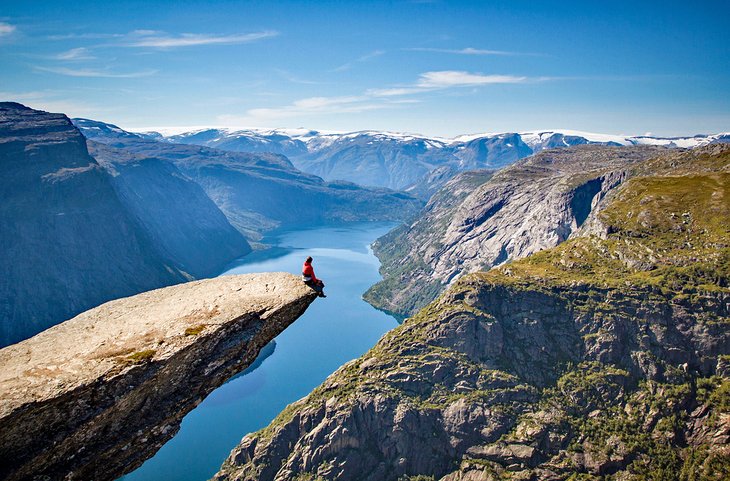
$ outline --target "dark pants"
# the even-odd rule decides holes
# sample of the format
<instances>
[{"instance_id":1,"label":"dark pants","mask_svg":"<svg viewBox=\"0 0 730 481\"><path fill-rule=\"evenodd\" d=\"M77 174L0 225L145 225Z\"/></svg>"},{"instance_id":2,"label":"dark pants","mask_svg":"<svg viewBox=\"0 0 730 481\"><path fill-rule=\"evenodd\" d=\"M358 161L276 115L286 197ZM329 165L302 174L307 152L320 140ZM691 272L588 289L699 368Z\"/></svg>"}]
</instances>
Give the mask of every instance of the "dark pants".
<instances>
[{"instance_id":1,"label":"dark pants","mask_svg":"<svg viewBox=\"0 0 730 481\"><path fill-rule=\"evenodd\" d=\"M305 281L305 284L317 292L320 296L323 294L323 290L325 286L323 282L321 281L316 282L309 280L311 281Z\"/></svg>"}]
</instances>

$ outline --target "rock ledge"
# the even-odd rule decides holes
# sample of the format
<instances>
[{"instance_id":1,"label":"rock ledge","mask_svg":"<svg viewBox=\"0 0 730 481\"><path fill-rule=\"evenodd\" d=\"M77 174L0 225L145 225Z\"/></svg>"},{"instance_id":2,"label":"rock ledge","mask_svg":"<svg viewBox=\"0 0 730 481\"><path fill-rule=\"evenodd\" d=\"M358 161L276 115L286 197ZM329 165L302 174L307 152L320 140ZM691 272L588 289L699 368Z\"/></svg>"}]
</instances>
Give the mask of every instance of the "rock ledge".
<instances>
[{"instance_id":1,"label":"rock ledge","mask_svg":"<svg viewBox=\"0 0 730 481\"><path fill-rule=\"evenodd\" d=\"M222 277L173 286L106 303L20 343L0 350L0 476L8 481L37 478L73 480L78 479L112 480L140 465L178 431L182 418L213 390L254 361L260 349L302 314L316 296L292 274L269 273Z\"/></svg>"}]
</instances>

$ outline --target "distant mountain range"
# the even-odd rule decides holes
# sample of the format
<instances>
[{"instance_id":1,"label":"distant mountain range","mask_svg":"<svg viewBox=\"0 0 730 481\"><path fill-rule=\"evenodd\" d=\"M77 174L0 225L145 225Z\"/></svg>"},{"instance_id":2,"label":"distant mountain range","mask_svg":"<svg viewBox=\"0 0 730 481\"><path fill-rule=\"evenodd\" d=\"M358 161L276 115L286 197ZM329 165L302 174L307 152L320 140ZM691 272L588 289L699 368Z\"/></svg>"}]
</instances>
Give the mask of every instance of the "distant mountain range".
<instances>
[{"instance_id":1,"label":"distant mountain range","mask_svg":"<svg viewBox=\"0 0 730 481\"><path fill-rule=\"evenodd\" d=\"M173 143L156 140L155 136L137 134L125 131L114 125L86 119L73 119L74 123L87 139L110 148L121 149L136 156L165 160L172 164L185 175L200 185L207 194L223 212L231 223L250 240L259 241L263 232L282 226L305 225L349 221L386 220L402 220L419 209L423 204L409 195L382 188L369 188L342 181L328 182L317 176L303 172L295 167L288 158L278 152L234 152L193 144Z\"/></svg>"},{"instance_id":2,"label":"distant mountain range","mask_svg":"<svg viewBox=\"0 0 730 481\"><path fill-rule=\"evenodd\" d=\"M620 136L568 130L549 130L515 133L488 133L459 136L451 139L390 132L364 131L343 133L298 129L245 129L205 128L184 132L173 129L137 133L148 138L174 143L199 145L237 152L270 152L287 156L297 168L328 180L344 180L367 186L376 186L409 191L426 198L456 172L484 168L501 168L515 161L546 149L588 144L620 146L639 145L691 148L711 143L730 142L730 133L684 137ZM440 175L435 177L444 182L435 182L431 172L440 167ZM445 171L453 174L444 176Z\"/></svg>"}]
</instances>

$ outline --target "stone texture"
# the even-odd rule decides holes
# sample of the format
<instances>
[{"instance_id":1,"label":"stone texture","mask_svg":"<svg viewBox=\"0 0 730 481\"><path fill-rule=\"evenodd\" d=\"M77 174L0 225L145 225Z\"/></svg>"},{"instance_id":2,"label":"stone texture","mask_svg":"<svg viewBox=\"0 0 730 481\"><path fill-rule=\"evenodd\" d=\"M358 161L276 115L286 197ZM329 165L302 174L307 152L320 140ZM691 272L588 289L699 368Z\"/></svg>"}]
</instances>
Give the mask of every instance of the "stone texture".
<instances>
[{"instance_id":1,"label":"stone texture","mask_svg":"<svg viewBox=\"0 0 730 481\"><path fill-rule=\"evenodd\" d=\"M214 389L252 363L265 345L303 313L316 295L293 274L273 273L222 277L172 286L109 302L15 345L0 349L0 478L8 480L40 479L67 480L112 480L140 465L178 431L181 419Z\"/></svg>"},{"instance_id":2,"label":"stone texture","mask_svg":"<svg viewBox=\"0 0 730 481\"><path fill-rule=\"evenodd\" d=\"M400 227L375 242L374 251L381 261L384 280L365 293L365 299L377 307L402 316L414 314L462 275L482 270L553 247L573 236L600 206L608 193L632 175L632 165L667 150L662 148L640 147L579 146L568 149L545 151L521 161L494 174L467 172L452 179L430 200L422 214L409 226Z\"/></svg>"}]
</instances>

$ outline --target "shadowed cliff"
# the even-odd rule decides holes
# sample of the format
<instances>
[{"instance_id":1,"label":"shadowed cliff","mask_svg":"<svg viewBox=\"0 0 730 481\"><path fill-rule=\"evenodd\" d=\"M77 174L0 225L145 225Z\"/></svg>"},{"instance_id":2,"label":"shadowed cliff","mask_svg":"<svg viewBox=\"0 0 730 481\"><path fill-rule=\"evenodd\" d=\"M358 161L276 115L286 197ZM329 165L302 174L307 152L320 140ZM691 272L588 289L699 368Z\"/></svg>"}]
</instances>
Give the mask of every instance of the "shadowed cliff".
<instances>
[{"instance_id":1,"label":"shadowed cliff","mask_svg":"<svg viewBox=\"0 0 730 481\"><path fill-rule=\"evenodd\" d=\"M160 254L150 238L120 202L104 170L88 153L85 139L64 115L41 112L13 103L0 103L0 236L0 346L16 342L94 306L111 299L182 281L187 278L171 261Z\"/></svg>"}]
</instances>

